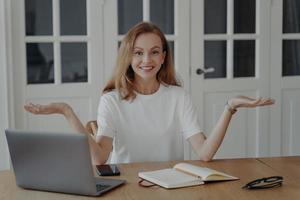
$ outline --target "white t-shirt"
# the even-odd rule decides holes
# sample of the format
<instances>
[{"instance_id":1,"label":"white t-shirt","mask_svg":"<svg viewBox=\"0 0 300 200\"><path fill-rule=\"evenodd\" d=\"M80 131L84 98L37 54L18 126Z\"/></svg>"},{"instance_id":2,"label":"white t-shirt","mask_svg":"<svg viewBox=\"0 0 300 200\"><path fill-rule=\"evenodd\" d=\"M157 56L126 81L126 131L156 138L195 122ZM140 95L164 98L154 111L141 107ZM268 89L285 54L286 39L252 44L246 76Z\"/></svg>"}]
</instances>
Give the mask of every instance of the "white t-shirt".
<instances>
[{"instance_id":1,"label":"white t-shirt","mask_svg":"<svg viewBox=\"0 0 300 200\"><path fill-rule=\"evenodd\" d=\"M119 94L116 90L103 94L100 100L98 111L98 116L97 121L99 125L97 136L103 135L113 138L113 150L111 154L111 163L127 163L134 162L157 161L182 160L184 155L183 148L183 138L186 139L201 131L199 124L196 110L194 108L189 95L185 92L183 88L175 86L166 86L160 84L159 90L153 94L147 95L137 94L136 98L132 101L122 100Z\"/></svg>"}]
</instances>

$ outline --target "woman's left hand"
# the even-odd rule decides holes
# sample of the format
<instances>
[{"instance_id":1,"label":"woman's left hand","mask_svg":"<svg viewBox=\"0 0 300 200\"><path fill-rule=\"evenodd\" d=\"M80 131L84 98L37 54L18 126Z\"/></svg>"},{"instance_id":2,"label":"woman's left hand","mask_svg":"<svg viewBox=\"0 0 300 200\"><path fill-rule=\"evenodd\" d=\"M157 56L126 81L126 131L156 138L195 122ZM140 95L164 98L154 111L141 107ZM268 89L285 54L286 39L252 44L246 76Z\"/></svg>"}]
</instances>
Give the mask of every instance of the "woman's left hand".
<instances>
[{"instance_id":1,"label":"woman's left hand","mask_svg":"<svg viewBox=\"0 0 300 200\"><path fill-rule=\"evenodd\" d=\"M229 100L228 102L229 106L235 109L244 107L247 108L251 108L259 106L262 106L271 105L275 103L275 100L268 98L256 98L256 99L245 96L238 96L234 98Z\"/></svg>"}]
</instances>

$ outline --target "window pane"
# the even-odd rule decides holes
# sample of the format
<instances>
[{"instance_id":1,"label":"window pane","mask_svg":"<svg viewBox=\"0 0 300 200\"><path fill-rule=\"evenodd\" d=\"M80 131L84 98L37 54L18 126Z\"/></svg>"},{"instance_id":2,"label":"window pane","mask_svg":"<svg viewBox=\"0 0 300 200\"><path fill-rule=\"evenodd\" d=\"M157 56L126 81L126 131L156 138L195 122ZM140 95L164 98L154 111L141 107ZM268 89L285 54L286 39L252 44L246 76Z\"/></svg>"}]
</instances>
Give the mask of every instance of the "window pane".
<instances>
[{"instance_id":1,"label":"window pane","mask_svg":"<svg viewBox=\"0 0 300 200\"><path fill-rule=\"evenodd\" d=\"M87 82L88 78L87 77L87 45L88 44L79 42L77 43L61 43L61 52L62 74L62 81L63 83L70 82Z\"/></svg>"},{"instance_id":2,"label":"window pane","mask_svg":"<svg viewBox=\"0 0 300 200\"><path fill-rule=\"evenodd\" d=\"M174 58L175 52L174 45L174 41L168 41L168 43L171 53L173 61L174 64Z\"/></svg>"},{"instance_id":3,"label":"window pane","mask_svg":"<svg viewBox=\"0 0 300 200\"><path fill-rule=\"evenodd\" d=\"M86 1L84 0L60 0L60 31L61 35L85 35L87 34L87 30L86 23L87 25L86 18Z\"/></svg>"},{"instance_id":4,"label":"window pane","mask_svg":"<svg viewBox=\"0 0 300 200\"><path fill-rule=\"evenodd\" d=\"M283 40L282 65L282 76L287 76L300 75L300 40Z\"/></svg>"},{"instance_id":5,"label":"window pane","mask_svg":"<svg viewBox=\"0 0 300 200\"><path fill-rule=\"evenodd\" d=\"M300 17L300 1L298 0L283 0L283 33L299 33L300 31L300 25L299 21Z\"/></svg>"},{"instance_id":6,"label":"window pane","mask_svg":"<svg viewBox=\"0 0 300 200\"><path fill-rule=\"evenodd\" d=\"M52 18L52 0L42 0L44 1L38 0L25 0L25 10L26 20L25 18L26 24L26 35L52 35L53 33Z\"/></svg>"},{"instance_id":7,"label":"window pane","mask_svg":"<svg viewBox=\"0 0 300 200\"><path fill-rule=\"evenodd\" d=\"M254 77L255 75L255 40L238 40L234 41L234 77Z\"/></svg>"},{"instance_id":8,"label":"window pane","mask_svg":"<svg viewBox=\"0 0 300 200\"><path fill-rule=\"evenodd\" d=\"M226 77L226 41L205 41L204 46L204 61L205 65L204 67L205 69L210 68L214 68L214 72L204 74L204 78L222 78Z\"/></svg>"},{"instance_id":9,"label":"window pane","mask_svg":"<svg viewBox=\"0 0 300 200\"><path fill-rule=\"evenodd\" d=\"M227 1L225 0L205 0L204 3L204 26L205 26L204 30L205 34L222 33L226 33L227 21Z\"/></svg>"},{"instance_id":10,"label":"window pane","mask_svg":"<svg viewBox=\"0 0 300 200\"><path fill-rule=\"evenodd\" d=\"M27 43L26 46L27 69L27 82L28 84L49 83L54 83L54 79L53 50L53 44L51 43Z\"/></svg>"},{"instance_id":11,"label":"window pane","mask_svg":"<svg viewBox=\"0 0 300 200\"><path fill-rule=\"evenodd\" d=\"M162 31L166 34L174 34L174 0L151 0L150 3L150 21L154 23L159 26Z\"/></svg>"},{"instance_id":12,"label":"window pane","mask_svg":"<svg viewBox=\"0 0 300 200\"><path fill-rule=\"evenodd\" d=\"M256 8L255 10L256 5L255 0L234 0L234 32L237 33L255 33L255 20Z\"/></svg>"},{"instance_id":13,"label":"window pane","mask_svg":"<svg viewBox=\"0 0 300 200\"><path fill-rule=\"evenodd\" d=\"M143 19L143 1L141 0L118 0L118 30L119 34L124 34L133 26L139 22L141 22Z\"/></svg>"}]
</instances>

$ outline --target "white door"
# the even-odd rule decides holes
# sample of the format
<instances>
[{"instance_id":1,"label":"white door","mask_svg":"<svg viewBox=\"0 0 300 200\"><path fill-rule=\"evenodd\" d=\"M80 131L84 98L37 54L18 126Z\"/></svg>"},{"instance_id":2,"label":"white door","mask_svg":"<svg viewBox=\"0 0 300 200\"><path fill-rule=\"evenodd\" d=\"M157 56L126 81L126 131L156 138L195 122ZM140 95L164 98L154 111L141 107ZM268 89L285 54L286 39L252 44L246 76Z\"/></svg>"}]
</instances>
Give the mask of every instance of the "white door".
<instances>
[{"instance_id":1,"label":"white door","mask_svg":"<svg viewBox=\"0 0 300 200\"><path fill-rule=\"evenodd\" d=\"M270 11L270 0L249 0L245 1L223 0L191 0L191 91L194 101L198 108L203 130L208 136L224 109L225 104L228 99L237 95L246 95L252 97L269 97L269 62L268 58L269 38L268 39L269 30L268 23ZM234 115L226 136L222 145L216 155L217 158L228 158L243 157L264 156L269 155L269 108L259 108L255 109L241 109Z\"/></svg>"},{"instance_id":2,"label":"white door","mask_svg":"<svg viewBox=\"0 0 300 200\"><path fill-rule=\"evenodd\" d=\"M271 30L272 34L271 41L271 95L275 97L277 101L277 106L271 111L271 130L272 136L271 145L272 155L276 155L280 154L285 155L300 155L300 147L299 143L300 139L300 125L299 121L300 117L300 17L300 2L296 0L272 0Z\"/></svg>"},{"instance_id":3,"label":"white door","mask_svg":"<svg viewBox=\"0 0 300 200\"><path fill-rule=\"evenodd\" d=\"M45 104L51 102L63 101L68 103L73 107L75 112L84 122L96 118L97 107L104 79L103 64L103 23L102 19L103 11L103 1L99 0L66 0L62 1L58 0L12 0L13 37L13 61L15 105L16 127L21 128L58 131L69 131L70 129L65 120L60 116L36 116L26 113L23 108L24 103L31 102Z\"/></svg>"},{"instance_id":4,"label":"white door","mask_svg":"<svg viewBox=\"0 0 300 200\"><path fill-rule=\"evenodd\" d=\"M123 38L125 33L134 25L142 21L149 21L158 25L165 35L168 41L173 53L174 62L176 70L178 76L184 84L183 85L186 90L189 90L189 81L190 77L189 73L190 59L189 53L190 47L190 42L189 38L190 30L189 22L190 18L190 1L174 0L109 0L111 1L106 1L104 9L104 23L105 53L105 76L107 79L110 77L114 67L117 54L118 46ZM185 143L185 158L189 158L189 147L187 143Z\"/></svg>"}]
</instances>

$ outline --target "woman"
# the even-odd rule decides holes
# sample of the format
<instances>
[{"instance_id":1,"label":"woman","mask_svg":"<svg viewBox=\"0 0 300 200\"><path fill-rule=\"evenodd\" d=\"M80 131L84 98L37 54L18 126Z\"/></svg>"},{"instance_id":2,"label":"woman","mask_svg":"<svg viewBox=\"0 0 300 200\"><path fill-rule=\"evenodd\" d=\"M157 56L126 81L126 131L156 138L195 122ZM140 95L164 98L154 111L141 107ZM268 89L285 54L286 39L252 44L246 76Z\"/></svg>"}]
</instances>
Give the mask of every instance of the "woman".
<instances>
[{"instance_id":1,"label":"woman","mask_svg":"<svg viewBox=\"0 0 300 200\"><path fill-rule=\"evenodd\" d=\"M165 37L158 27L148 22L143 22L135 26L127 33L122 42L119 50L116 69L112 78L105 87L99 104L97 121L100 126L95 139L89 136L91 152L94 164L102 164L106 162L111 154L111 163L124 163L142 161L162 161L183 159L183 138L189 142L201 160L210 161L217 151L222 142L232 116L238 108L271 105L275 101L271 99L253 99L241 96L229 100L226 105L224 111L209 137L206 138L199 125L196 111L192 104L190 97L180 86L180 84L176 79L170 51ZM28 111L37 114L58 113L64 114L76 131L87 132L68 104L59 103L44 106L31 104L24 107Z\"/></svg>"}]
</instances>

